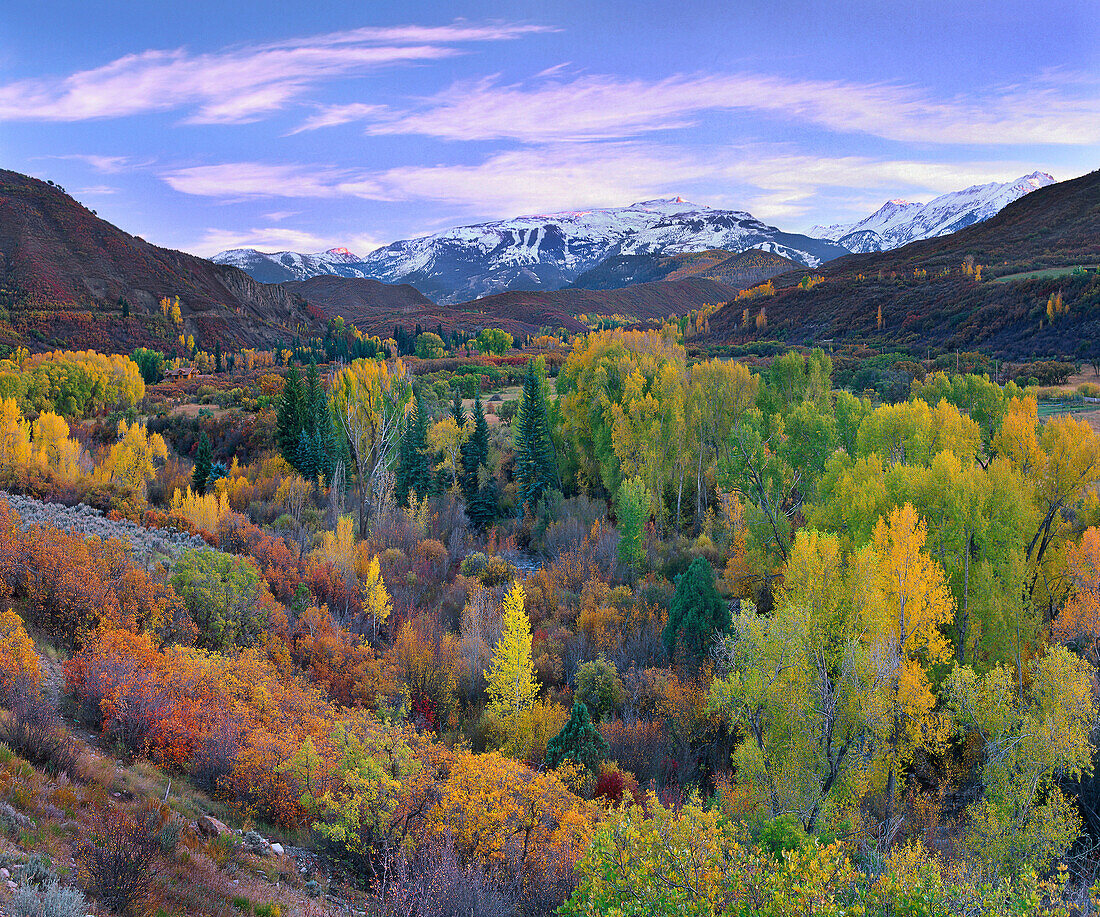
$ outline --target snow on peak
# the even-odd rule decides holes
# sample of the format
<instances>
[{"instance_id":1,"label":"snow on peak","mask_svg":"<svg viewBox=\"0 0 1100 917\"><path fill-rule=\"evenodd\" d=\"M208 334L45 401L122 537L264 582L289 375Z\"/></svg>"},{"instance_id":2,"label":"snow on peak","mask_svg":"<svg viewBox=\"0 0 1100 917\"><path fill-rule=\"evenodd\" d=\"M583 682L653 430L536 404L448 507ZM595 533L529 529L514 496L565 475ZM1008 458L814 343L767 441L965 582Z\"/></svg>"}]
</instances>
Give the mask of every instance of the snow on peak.
<instances>
[{"instance_id":1,"label":"snow on peak","mask_svg":"<svg viewBox=\"0 0 1100 917\"><path fill-rule=\"evenodd\" d=\"M913 241L949 234L974 223L989 219L1010 203L1033 191L1054 183L1055 179L1047 173L1038 171L1011 182L974 185L960 191L946 193L925 204L897 199L890 200L874 213L855 223L812 227L810 234L837 241L857 252L866 252L892 249Z\"/></svg>"}]
</instances>

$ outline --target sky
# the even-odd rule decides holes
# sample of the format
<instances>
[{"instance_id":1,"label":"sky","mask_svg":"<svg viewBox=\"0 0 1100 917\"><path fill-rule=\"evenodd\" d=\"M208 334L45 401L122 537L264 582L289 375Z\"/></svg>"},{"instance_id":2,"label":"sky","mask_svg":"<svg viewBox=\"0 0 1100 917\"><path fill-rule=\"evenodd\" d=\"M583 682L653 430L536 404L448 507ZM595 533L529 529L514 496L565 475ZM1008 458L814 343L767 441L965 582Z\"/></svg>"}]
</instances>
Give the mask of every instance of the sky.
<instances>
[{"instance_id":1,"label":"sky","mask_svg":"<svg viewBox=\"0 0 1100 917\"><path fill-rule=\"evenodd\" d=\"M1100 20L1093 0L1034 2L730 0L558 0L554 3L381 0L332 2L39 0L0 4L0 166L55 181L102 217L152 242L206 256L233 246L312 252L343 245L360 255L385 243L463 224L526 214L607 207L677 195L701 204L746 211L787 231L861 218L893 198L920 200L987 181L1007 181L1040 169L1064 180L1100 167Z\"/></svg>"}]
</instances>

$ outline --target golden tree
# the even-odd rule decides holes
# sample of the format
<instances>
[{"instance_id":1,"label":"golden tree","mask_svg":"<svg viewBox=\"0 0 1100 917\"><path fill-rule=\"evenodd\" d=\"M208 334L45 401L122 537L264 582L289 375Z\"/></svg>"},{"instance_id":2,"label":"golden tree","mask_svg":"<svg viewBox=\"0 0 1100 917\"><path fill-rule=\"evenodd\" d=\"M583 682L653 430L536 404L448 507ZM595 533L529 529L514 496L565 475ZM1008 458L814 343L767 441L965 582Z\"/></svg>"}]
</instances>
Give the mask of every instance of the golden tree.
<instances>
[{"instance_id":1,"label":"golden tree","mask_svg":"<svg viewBox=\"0 0 1100 917\"><path fill-rule=\"evenodd\" d=\"M503 713L516 713L528 710L532 707L538 690L532 658L532 640L529 620L525 612L525 594L521 585L515 581L502 602L502 634L494 649L487 677L491 710Z\"/></svg>"}]
</instances>

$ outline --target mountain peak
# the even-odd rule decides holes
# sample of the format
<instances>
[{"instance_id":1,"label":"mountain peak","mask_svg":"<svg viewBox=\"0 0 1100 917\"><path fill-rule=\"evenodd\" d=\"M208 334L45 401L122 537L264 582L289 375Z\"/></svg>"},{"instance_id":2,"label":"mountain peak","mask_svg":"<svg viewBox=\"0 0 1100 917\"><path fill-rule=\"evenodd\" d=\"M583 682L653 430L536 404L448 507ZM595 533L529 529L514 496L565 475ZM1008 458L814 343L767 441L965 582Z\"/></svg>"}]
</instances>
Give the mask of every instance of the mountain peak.
<instances>
[{"instance_id":1,"label":"mountain peak","mask_svg":"<svg viewBox=\"0 0 1100 917\"><path fill-rule=\"evenodd\" d=\"M969 225L989 219L1010 203L1033 191L1054 183L1054 178L1047 173L1038 171L1011 182L991 182L944 194L925 204L899 199L891 199L869 216L854 223L814 227L809 231L824 238L839 241L857 253L894 249L913 241L949 234Z\"/></svg>"}]
</instances>

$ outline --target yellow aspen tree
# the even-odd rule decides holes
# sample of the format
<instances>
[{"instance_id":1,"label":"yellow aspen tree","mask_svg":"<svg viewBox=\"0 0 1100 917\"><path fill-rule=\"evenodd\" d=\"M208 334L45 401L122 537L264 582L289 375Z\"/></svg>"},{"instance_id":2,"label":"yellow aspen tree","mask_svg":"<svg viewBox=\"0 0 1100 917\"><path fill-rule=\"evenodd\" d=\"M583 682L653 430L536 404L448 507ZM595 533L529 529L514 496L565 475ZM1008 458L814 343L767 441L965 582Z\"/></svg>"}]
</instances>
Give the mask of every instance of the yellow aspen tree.
<instances>
[{"instance_id":1,"label":"yellow aspen tree","mask_svg":"<svg viewBox=\"0 0 1100 917\"><path fill-rule=\"evenodd\" d=\"M386 621L392 611L392 602L383 580L378 556L374 555L367 564L365 572L361 577L360 593L364 613L371 617L375 637L377 637L378 626Z\"/></svg>"},{"instance_id":2,"label":"yellow aspen tree","mask_svg":"<svg viewBox=\"0 0 1100 917\"><path fill-rule=\"evenodd\" d=\"M538 690L532 658L532 640L529 620L525 612L525 593L519 582L515 581L502 602L502 634L493 651L487 678L491 710L503 713L517 713L530 710L534 703Z\"/></svg>"},{"instance_id":3,"label":"yellow aspen tree","mask_svg":"<svg viewBox=\"0 0 1100 917\"><path fill-rule=\"evenodd\" d=\"M951 621L954 605L941 565L925 552L927 528L910 503L892 510L888 522L880 517L872 542L858 557L862 575L858 577L856 601L864 610L871 657L878 672L878 721L886 742L885 833L881 840L888 846L896 827L892 824L897 775L918 748L937 746L945 737L945 726L934 712L936 702L925 666L951 659L951 650L939 627Z\"/></svg>"},{"instance_id":4,"label":"yellow aspen tree","mask_svg":"<svg viewBox=\"0 0 1100 917\"><path fill-rule=\"evenodd\" d=\"M28 464L30 460L30 429L20 410L16 401L12 398L5 398L0 403L0 463L7 466Z\"/></svg>"},{"instance_id":5,"label":"yellow aspen tree","mask_svg":"<svg viewBox=\"0 0 1100 917\"><path fill-rule=\"evenodd\" d=\"M120 440L110 448L106 462L96 473L102 479L114 481L130 486L144 499L147 481L155 474L154 459L167 459L167 446L160 434L149 434L145 426L139 423L129 425L123 420L119 426Z\"/></svg>"},{"instance_id":6,"label":"yellow aspen tree","mask_svg":"<svg viewBox=\"0 0 1100 917\"><path fill-rule=\"evenodd\" d=\"M32 436L35 462L40 466L52 469L65 479L71 479L79 473L78 463L81 450L80 444L70 438L70 427L65 419L51 412L45 412L35 421L32 428Z\"/></svg>"}]
</instances>

